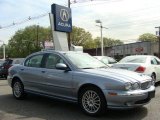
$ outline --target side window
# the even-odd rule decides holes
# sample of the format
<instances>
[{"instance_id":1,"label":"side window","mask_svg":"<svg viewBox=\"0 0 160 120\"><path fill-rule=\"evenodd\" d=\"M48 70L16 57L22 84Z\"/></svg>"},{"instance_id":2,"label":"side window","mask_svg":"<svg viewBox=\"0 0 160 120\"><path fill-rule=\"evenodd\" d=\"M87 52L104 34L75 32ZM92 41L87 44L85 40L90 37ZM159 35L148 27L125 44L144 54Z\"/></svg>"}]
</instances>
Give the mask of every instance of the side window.
<instances>
[{"instance_id":1,"label":"side window","mask_svg":"<svg viewBox=\"0 0 160 120\"><path fill-rule=\"evenodd\" d=\"M151 64L153 65L157 65L158 64L156 59L154 58L151 59Z\"/></svg>"},{"instance_id":2,"label":"side window","mask_svg":"<svg viewBox=\"0 0 160 120\"><path fill-rule=\"evenodd\" d=\"M43 56L44 55L36 55L34 56L33 56L30 58L26 60L25 65L26 66L31 67L35 67L40 68L41 67L41 63Z\"/></svg>"},{"instance_id":3,"label":"side window","mask_svg":"<svg viewBox=\"0 0 160 120\"><path fill-rule=\"evenodd\" d=\"M155 58L155 59L157 63L157 65L160 65L160 61Z\"/></svg>"},{"instance_id":4,"label":"side window","mask_svg":"<svg viewBox=\"0 0 160 120\"><path fill-rule=\"evenodd\" d=\"M46 61L45 68L52 69L56 69L56 64L61 63L65 63L63 59L59 56L57 55L51 54L47 57Z\"/></svg>"}]
</instances>

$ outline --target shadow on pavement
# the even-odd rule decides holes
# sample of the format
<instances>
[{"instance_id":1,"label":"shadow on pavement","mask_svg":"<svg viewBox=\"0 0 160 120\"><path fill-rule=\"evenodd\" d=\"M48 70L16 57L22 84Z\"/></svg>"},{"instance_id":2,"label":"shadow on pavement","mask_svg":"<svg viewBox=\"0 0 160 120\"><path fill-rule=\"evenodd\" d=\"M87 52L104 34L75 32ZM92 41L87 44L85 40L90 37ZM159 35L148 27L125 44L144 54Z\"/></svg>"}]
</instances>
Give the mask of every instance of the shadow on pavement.
<instances>
[{"instance_id":1,"label":"shadow on pavement","mask_svg":"<svg viewBox=\"0 0 160 120\"><path fill-rule=\"evenodd\" d=\"M156 88L157 87L160 86L160 81L159 81L155 83Z\"/></svg>"},{"instance_id":2,"label":"shadow on pavement","mask_svg":"<svg viewBox=\"0 0 160 120\"><path fill-rule=\"evenodd\" d=\"M83 113L82 113L77 104L70 103L51 99L39 96L30 95L24 100L18 100L14 99L12 95L10 94L6 95L0 95L0 111L4 112L2 113L13 114L19 117L15 119L30 119L35 118L49 120L110 120L114 119L123 120L129 120L127 119L134 120L140 120L147 116L148 111L147 110L145 107L128 110L106 110L106 112L103 116L99 117L92 117L88 116Z\"/></svg>"}]
</instances>

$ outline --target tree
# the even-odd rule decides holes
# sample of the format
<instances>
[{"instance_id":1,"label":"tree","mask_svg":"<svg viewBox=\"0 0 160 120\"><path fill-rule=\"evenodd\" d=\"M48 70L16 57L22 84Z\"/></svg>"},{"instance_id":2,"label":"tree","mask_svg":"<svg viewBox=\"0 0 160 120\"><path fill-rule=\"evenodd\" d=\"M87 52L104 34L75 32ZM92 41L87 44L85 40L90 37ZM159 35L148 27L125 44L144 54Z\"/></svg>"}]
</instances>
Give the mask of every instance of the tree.
<instances>
[{"instance_id":1,"label":"tree","mask_svg":"<svg viewBox=\"0 0 160 120\"><path fill-rule=\"evenodd\" d=\"M85 29L78 27L73 26L73 28L71 34L71 43L74 45L79 46L83 46L85 48L93 48L95 45L94 41L93 41L91 33L85 31Z\"/></svg>"},{"instance_id":2,"label":"tree","mask_svg":"<svg viewBox=\"0 0 160 120\"><path fill-rule=\"evenodd\" d=\"M156 35L149 33L145 33L141 35L140 35L138 40L141 41L150 41L154 42L158 40Z\"/></svg>"},{"instance_id":3,"label":"tree","mask_svg":"<svg viewBox=\"0 0 160 120\"><path fill-rule=\"evenodd\" d=\"M116 39L108 38L104 37L103 39L104 43L104 47L109 47L118 45L122 45L124 43L121 41ZM98 37L94 40L96 42L94 43L98 46L95 47L100 47L101 46L101 42L99 37Z\"/></svg>"},{"instance_id":4,"label":"tree","mask_svg":"<svg viewBox=\"0 0 160 120\"><path fill-rule=\"evenodd\" d=\"M24 29L18 30L15 34L9 41L8 48L9 46L9 57L25 57L33 52L35 52L41 50L40 42L44 42L46 40L51 40L51 35L50 28L45 28L40 26L34 25L30 26L29 26Z\"/></svg>"}]
</instances>

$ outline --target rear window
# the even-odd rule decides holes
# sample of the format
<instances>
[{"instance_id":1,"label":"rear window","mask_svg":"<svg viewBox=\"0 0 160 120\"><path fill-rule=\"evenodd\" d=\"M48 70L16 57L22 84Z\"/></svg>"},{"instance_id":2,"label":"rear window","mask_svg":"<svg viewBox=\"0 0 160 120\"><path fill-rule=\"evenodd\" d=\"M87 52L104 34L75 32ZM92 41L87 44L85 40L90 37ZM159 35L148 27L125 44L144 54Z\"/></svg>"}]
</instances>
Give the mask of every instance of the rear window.
<instances>
[{"instance_id":1,"label":"rear window","mask_svg":"<svg viewBox=\"0 0 160 120\"><path fill-rule=\"evenodd\" d=\"M140 56L129 56L127 57L126 57L121 60L120 59L120 63L145 63L147 58L148 57Z\"/></svg>"}]
</instances>

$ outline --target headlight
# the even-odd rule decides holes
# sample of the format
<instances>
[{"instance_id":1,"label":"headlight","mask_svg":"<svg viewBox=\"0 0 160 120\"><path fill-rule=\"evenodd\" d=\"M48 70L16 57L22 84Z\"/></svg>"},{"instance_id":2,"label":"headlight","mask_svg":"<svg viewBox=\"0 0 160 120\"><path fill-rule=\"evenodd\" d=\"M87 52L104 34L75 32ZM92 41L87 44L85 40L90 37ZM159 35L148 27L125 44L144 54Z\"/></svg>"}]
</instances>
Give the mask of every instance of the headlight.
<instances>
[{"instance_id":1,"label":"headlight","mask_svg":"<svg viewBox=\"0 0 160 120\"><path fill-rule=\"evenodd\" d=\"M128 83L125 83L125 89L127 90L131 90L132 88L132 84L130 82L126 82Z\"/></svg>"},{"instance_id":2,"label":"headlight","mask_svg":"<svg viewBox=\"0 0 160 120\"><path fill-rule=\"evenodd\" d=\"M138 84L137 82L132 85L133 90L139 89L140 87L139 82Z\"/></svg>"}]
</instances>

